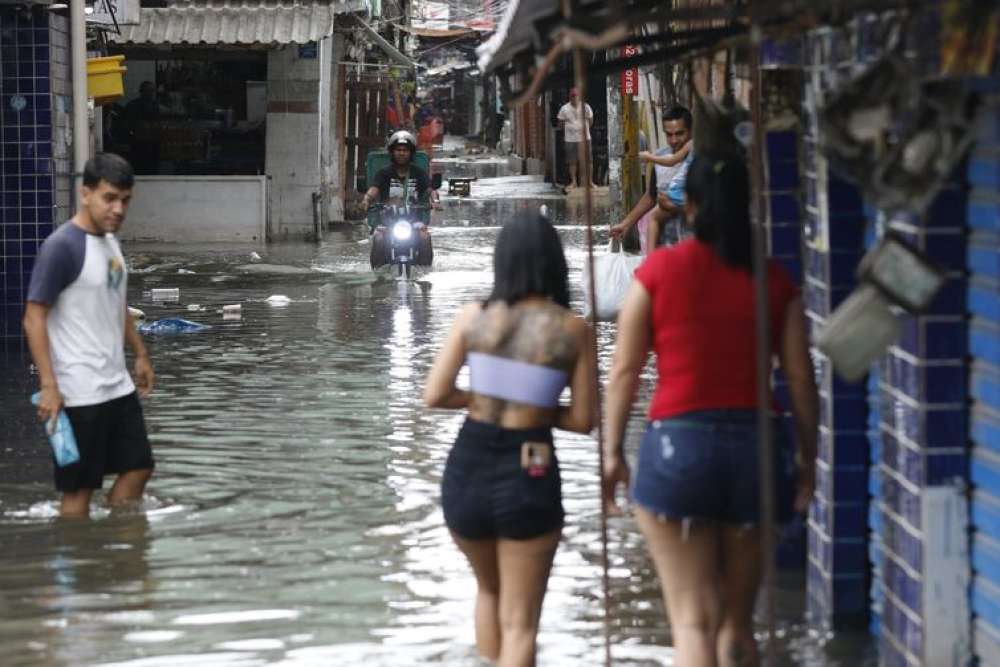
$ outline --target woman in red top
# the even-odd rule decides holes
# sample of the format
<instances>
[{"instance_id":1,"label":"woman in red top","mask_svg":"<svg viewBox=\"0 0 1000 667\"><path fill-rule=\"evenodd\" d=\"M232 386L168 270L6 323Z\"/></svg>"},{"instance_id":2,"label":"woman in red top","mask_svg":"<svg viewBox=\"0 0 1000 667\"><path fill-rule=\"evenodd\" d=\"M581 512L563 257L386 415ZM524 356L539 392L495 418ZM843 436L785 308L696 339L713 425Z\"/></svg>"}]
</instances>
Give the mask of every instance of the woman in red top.
<instances>
[{"instance_id":1,"label":"woman in red top","mask_svg":"<svg viewBox=\"0 0 1000 667\"><path fill-rule=\"evenodd\" d=\"M756 415L754 295L748 173L742 159L699 156L692 164L686 181L685 215L695 237L652 254L638 270L618 319L618 338L609 384L604 489L605 502L613 507L617 484L629 482L629 472L622 453L627 418L650 347L656 351L658 382L648 413L650 422L640 447L632 493L636 517L659 576L672 629L679 666L757 665L757 650L752 628L752 615L761 569ZM775 260L768 264L771 344L790 386L798 445L798 473L793 502L790 491L784 508L805 512L814 490L818 402L801 299L787 272Z\"/></svg>"}]
</instances>

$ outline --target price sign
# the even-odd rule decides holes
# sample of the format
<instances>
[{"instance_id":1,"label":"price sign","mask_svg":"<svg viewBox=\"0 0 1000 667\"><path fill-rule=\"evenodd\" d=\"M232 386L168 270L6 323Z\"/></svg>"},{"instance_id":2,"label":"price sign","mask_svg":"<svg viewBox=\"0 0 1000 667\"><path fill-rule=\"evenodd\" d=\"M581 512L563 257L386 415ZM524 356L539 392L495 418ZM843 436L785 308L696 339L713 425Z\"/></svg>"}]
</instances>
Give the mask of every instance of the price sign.
<instances>
[{"instance_id":1,"label":"price sign","mask_svg":"<svg viewBox=\"0 0 1000 667\"><path fill-rule=\"evenodd\" d=\"M119 26L126 25L136 25L139 21L139 4L137 0L94 0L93 12L87 16L87 22L104 26L113 26L116 20Z\"/></svg>"},{"instance_id":2,"label":"price sign","mask_svg":"<svg viewBox=\"0 0 1000 667\"><path fill-rule=\"evenodd\" d=\"M639 88L639 72L638 68L629 68L622 71L621 76L621 90L623 96L633 96L638 94ZM622 56L626 58L638 55L639 51L638 47L632 46L625 46L622 50Z\"/></svg>"}]
</instances>

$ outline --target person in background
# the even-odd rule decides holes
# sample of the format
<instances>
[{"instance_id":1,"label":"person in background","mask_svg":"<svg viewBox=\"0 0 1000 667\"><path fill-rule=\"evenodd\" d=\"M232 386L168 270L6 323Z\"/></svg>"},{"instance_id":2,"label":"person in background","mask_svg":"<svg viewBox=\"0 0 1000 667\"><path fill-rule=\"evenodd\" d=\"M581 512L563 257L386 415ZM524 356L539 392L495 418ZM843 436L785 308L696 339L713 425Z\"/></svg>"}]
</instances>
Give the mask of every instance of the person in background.
<instances>
[{"instance_id":1,"label":"person in background","mask_svg":"<svg viewBox=\"0 0 1000 667\"><path fill-rule=\"evenodd\" d=\"M153 390L154 374L147 352L126 305L127 275L124 259L115 236L123 223L131 200L134 178L130 164L116 154L100 153L85 164L77 214L45 239L32 271L23 324L32 358L37 368L41 387L37 411L39 419L48 424L65 407L78 446L80 461L63 467L55 466L55 487L62 495L60 514L65 517L88 517L93 490L102 488L105 475L118 474L106 500L111 507L139 500L152 473L154 462L139 400ZM126 341L135 353L134 379L128 374L123 347Z\"/></svg>"},{"instance_id":2,"label":"person in background","mask_svg":"<svg viewBox=\"0 0 1000 667\"><path fill-rule=\"evenodd\" d=\"M593 111L589 104L583 103L579 100L578 90L574 87L569 90L569 101L560 108L557 115L557 120L564 133L564 142L567 166L570 174L571 181L569 187L576 188L579 182L585 177L592 179L592 175L579 174L578 165L580 145L586 140L588 147L591 136L590 129L594 119Z\"/></svg>"},{"instance_id":3,"label":"person in background","mask_svg":"<svg viewBox=\"0 0 1000 667\"><path fill-rule=\"evenodd\" d=\"M751 620L762 566L758 465L776 465L778 519L806 510L815 488L818 405L806 320L800 296L786 270L775 260L768 261L770 343L789 384L798 447L795 467L776 423L776 461L759 462L756 423L756 337L748 172L742 159L697 156L686 180L685 214L695 237L653 253L638 269L619 316L617 342L608 386L603 493L609 511L615 510L615 490L631 477L622 452L626 424L649 349L655 350L658 380L648 411L649 424L640 446L631 493L636 518L658 575L675 642L675 663L689 667L759 664Z\"/></svg>"},{"instance_id":4,"label":"person in background","mask_svg":"<svg viewBox=\"0 0 1000 667\"><path fill-rule=\"evenodd\" d=\"M665 110L661 118L670 153L653 161L654 169L645 193L622 221L611 227L610 234L612 238L620 238L634 225L641 220L646 220L645 247L647 253L666 241L663 232L670 220L682 220L681 211L668 195L680 196L680 203L683 203L684 182L691 154L692 117L689 110L681 106L674 106ZM640 154L640 160L650 156Z\"/></svg>"},{"instance_id":5,"label":"person in background","mask_svg":"<svg viewBox=\"0 0 1000 667\"><path fill-rule=\"evenodd\" d=\"M550 222L540 215L529 215L503 225L494 250L494 286L486 301L468 305L460 311L427 378L423 399L430 408L467 409L468 416L449 455L442 480L442 499L445 521L456 544L468 560L477 580L475 615L476 642L480 655L504 667L534 665L538 625L549 574L564 520L559 467L553 445L553 428L585 433L591 431L596 411L594 367L590 331L586 323L569 309L567 266L559 236ZM458 389L454 382L464 364L469 364L469 391ZM569 405L560 405L559 396L567 385L571 392Z\"/></svg>"},{"instance_id":6,"label":"person in background","mask_svg":"<svg viewBox=\"0 0 1000 667\"><path fill-rule=\"evenodd\" d=\"M158 173L160 148L157 123L160 117L161 109L156 97L156 88L152 81L144 81L140 84L139 96L125 105L124 118L131 144L130 156L136 174L149 175Z\"/></svg>"},{"instance_id":7,"label":"person in background","mask_svg":"<svg viewBox=\"0 0 1000 667\"><path fill-rule=\"evenodd\" d=\"M376 173L372 184L362 197L362 205L367 210L375 202L384 203L391 200L411 205L436 206L439 202L438 194L431 186L430 178L424 170L413 162L417 149L416 139L410 131L400 130L391 135L387 147L391 163ZM372 267L376 268L386 263L386 226L379 224L372 229L372 245L370 259ZM433 255L430 234L425 221L415 225L420 237L420 246L418 252L418 263L425 266L431 266Z\"/></svg>"}]
</instances>

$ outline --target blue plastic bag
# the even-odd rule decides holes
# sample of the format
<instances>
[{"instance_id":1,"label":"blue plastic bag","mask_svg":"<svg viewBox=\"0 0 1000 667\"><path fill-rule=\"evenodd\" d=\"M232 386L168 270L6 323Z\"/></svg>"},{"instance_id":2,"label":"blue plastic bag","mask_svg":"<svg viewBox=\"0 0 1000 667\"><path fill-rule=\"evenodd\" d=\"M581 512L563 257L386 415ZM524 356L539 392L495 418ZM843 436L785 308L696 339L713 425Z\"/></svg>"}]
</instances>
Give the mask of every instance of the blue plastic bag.
<instances>
[{"instance_id":1,"label":"blue plastic bag","mask_svg":"<svg viewBox=\"0 0 1000 667\"><path fill-rule=\"evenodd\" d=\"M210 327L210 326L179 318L165 318L140 325L138 329L140 333L157 335L166 334L193 333L201 331Z\"/></svg>"},{"instance_id":2,"label":"blue plastic bag","mask_svg":"<svg viewBox=\"0 0 1000 667\"><path fill-rule=\"evenodd\" d=\"M51 420L46 422L45 428L57 465L63 467L78 462L80 457L74 432L68 417L64 409L60 409L55 421L55 427L51 428ZM36 392L30 398L33 405L38 405L40 398L40 392Z\"/></svg>"}]
</instances>

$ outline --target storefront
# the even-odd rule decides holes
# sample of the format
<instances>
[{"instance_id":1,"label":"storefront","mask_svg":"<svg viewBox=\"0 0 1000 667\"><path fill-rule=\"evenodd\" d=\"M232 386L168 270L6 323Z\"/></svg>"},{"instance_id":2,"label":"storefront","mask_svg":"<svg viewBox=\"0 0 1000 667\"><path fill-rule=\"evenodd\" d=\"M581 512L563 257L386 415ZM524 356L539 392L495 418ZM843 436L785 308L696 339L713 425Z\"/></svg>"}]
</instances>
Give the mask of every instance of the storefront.
<instances>
[{"instance_id":1,"label":"storefront","mask_svg":"<svg viewBox=\"0 0 1000 667\"><path fill-rule=\"evenodd\" d=\"M343 218L341 149L333 133L337 117L337 91L343 86L336 63L343 59L348 39L334 28L356 25L349 14L367 9L364 1L289 5L261 2L223 3L142 8L138 25L122 26L121 34L108 33L112 53L125 55L125 95L122 104L104 108L103 148L129 156L139 174L127 233L134 239L194 242L258 242L318 236L325 223Z\"/></svg>"},{"instance_id":2,"label":"storefront","mask_svg":"<svg viewBox=\"0 0 1000 667\"><path fill-rule=\"evenodd\" d=\"M136 49L118 49L126 54L128 63L125 77L126 97L123 103L104 106L103 148L128 157L140 175L259 175L265 173L267 50L238 50L189 49L166 52Z\"/></svg>"}]
</instances>

